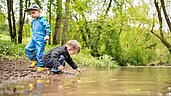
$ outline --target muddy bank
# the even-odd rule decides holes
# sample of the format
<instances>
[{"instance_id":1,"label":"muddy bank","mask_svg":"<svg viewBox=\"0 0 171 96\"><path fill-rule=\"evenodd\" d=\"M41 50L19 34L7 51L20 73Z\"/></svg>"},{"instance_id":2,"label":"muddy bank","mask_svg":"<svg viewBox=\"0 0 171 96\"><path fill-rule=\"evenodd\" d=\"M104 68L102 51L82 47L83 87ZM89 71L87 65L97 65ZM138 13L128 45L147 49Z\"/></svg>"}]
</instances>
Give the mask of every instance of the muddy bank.
<instances>
[{"instance_id":1,"label":"muddy bank","mask_svg":"<svg viewBox=\"0 0 171 96\"><path fill-rule=\"evenodd\" d=\"M29 68L29 66L31 63L30 61L26 59L10 60L6 58L0 57L0 74L1 72L0 79L0 85L2 86L4 83L9 82L20 80L34 79L39 78L43 78L56 75L58 74L49 74L48 71L50 70L46 70L42 72L36 72L36 68L37 70L36 66L35 68ZM66 67L67 70L71 70L71 69Z\"/></svg>"},{"instance_id":2,"label":"muddy bank","mask_svg":"<svg viewBox=\"0 0 171 96\"><path fill-rule=\"evenodd\" d=\"M6 58L0 57L0 74L1 72L0 79L0 84L10 81L18 80L21 79L30 77L35 76L37 75L35 74L34 74L36 70L35 68L30 68L28 67L30 63L28 60L20 60L22 59L14 60L10 60Z\"/></svg>"}]
</instances>

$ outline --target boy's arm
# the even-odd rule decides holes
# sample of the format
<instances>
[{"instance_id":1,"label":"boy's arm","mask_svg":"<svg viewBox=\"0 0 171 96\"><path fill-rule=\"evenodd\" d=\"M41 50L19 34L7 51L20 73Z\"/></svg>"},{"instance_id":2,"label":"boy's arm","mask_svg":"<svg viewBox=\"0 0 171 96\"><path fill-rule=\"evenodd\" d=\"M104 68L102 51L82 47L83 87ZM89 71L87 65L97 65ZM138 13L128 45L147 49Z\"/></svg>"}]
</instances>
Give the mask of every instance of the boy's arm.
<instances>
[{"instance_id":1,"label":"boy's arm","mask_svg":"<svg viewBox=\"0 0 171 96\"><path fill-rule=\"evenodd\" d=\"M77 69L78 67L77 66L70 56L66 59L66 61L73 69Z\"/></svg>"},{"instance_id":2,"label":"boy's arm","mask_svg":"<svg viewBox=\"0 0 171 96\"><path fill-rule=\"evenodd\" d=\"M71 57L69 57L66 61L73 69L80 73L83 71L79 68L77 66L74 61L73 61Z\"/></svg>"},{"instance_id":3,"label":"boy's arm","mask_svg":"<svg viewBox=\"0 0 171 96\"><path fill-rule=\"evenodd\" d=\"M50 36L51 32L50 24L49 23L47 19L45 18L43 18L41 19L45 28L45 31L46 35Z\"/></svg>"}]
</instances>

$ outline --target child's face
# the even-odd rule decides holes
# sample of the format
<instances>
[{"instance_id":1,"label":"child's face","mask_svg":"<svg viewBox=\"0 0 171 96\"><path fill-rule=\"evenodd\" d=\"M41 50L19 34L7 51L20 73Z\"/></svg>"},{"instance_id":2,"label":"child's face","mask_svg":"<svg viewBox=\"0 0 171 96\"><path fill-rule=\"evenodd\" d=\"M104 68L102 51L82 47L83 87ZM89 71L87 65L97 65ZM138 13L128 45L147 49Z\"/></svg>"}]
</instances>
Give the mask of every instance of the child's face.
<instances>
[{"instance_id":1,"label":"child's face","mask_svg":"<svg viewBox=\"0 0 171 96\"><path fill-rule=\"evenodd\" d=\"M76 50L70 50L68 51L70 55L73 55L77 53Z\"/></svg>"},{"instance_id":2,"label":"child's face","mask_svg":"<svg viewBox=\"0 0 171 96\"><path fill-rule=\"evenodd\" d=\"M68 48L68 51L70 55L73 55L77 53L76 49L72 48Z\"/></svg>"},{"instance_id":3,"label":"child's face","mask_svg":"<svg viewBox=\"0 0 171 96\"><path fill-rule=\"evenodd\" d=\"M36 10L30 10L29 13L32 18L38 18L40 16L40 12Z\"/></svg>"}]
</instances>

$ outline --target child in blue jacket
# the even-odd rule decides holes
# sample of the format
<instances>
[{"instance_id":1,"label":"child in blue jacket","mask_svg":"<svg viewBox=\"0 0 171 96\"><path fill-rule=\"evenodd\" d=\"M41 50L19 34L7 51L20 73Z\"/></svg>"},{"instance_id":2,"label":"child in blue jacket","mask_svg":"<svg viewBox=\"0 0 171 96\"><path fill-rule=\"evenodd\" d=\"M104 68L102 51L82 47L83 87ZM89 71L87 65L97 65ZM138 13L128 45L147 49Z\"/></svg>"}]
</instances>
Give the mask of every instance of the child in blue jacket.
<instances>
[{"instance_id":1,"label":"child in blue jacket","mask_svg":"<svg viewBox=\"0 0 171 96\"><path fill-rule=\"evenodd\" d=\"M30 41L25 48L26 53L28 57L32 62L33 63L29 66L32 68L36 66L37 64L38 68L37 71L43 71L44 69L44 67L42 61L42 57L44 52L45 44L46 46L46 41L49 40L50 32L51 34L50 24L49 24L47 19L45 17L41 16L40 17L41 10L39 6L35 4L34 4L27 9L26 10L30 15L34 19L31 24L32 26L32 36Z\"/></svg>"}]
</instances>

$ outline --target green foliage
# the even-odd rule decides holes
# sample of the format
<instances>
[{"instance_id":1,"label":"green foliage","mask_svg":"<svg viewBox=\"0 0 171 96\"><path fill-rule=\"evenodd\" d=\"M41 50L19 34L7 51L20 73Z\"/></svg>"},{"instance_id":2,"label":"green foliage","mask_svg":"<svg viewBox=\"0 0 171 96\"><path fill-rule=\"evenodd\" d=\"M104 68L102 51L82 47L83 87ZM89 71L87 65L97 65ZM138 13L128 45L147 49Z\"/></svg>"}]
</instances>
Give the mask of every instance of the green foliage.
<instances>
[{"instance_id":1,"label":"green foliage","mask_svg":"<svg viewBox=\"0 0 171 96\"><path fill-rule=\"evenodd\" d=\"M0 55L9 56L11 57L22 58L25 56L25 52L24 49L25 45L23 44L15 44L11 42L3 40L0 40Z\"/></svg>"},{"instance_id":2,"label":"green foliage","mask_svg":"<svg viewBox=\"0 0 171 96\"><path fill-rule=\"evenodd\" d=\"M6 34L7 34L8 30L8 27L5 22L6 22L5 15L5 14L0 11L0 23L1 21L0 26L0 34L3 34L1 33Z\"/></svg>"},{"instance_id":3,"label":"green foliage","mask_svg":"<svg viewBox=\"0 0 171 96\"><path fill-rule=\"evenodd\" d=\"M96 68L101 68L99 69L104 68L106 69L107 67L107 69L118 68L119 66L117 62L112 60L112 57L108 56L109 55L104 55L98 58L96 58L92 56L89 54L90 50L89 51L87 50L82 50L82 52L77 55L73 56L73 58L78 65L80 66L84 66Z\"/></svg>"},{"instance_id":4,"label":"green foliage","mask_svg":"<svg viewBox=\"0 0 171 96\"><path fill-rule=\"evenodd\" d=\"M121 65L128 65L126 64L133 65L147 65L151 62L156 61L163 61L156 58L165 53L163 53L156 51L155 51L157 47L156 45L161 41L158 41L149 34L151 28L152 18L150 19L148 15L148 7L149 6L144 3L143 3L139 5L126 8L124 8L124 3L122 2L117 2L123 4L119 5L118 5L112 8L115 8L112 10L114 14L110 16L105 15L101 13L96 19L92 20L86 20L90 18L87 18L83 17L79 18L79 16L75 19L79 21L70 20L70 26L69 33L68 37L72 38L77 39L80 41L82 46L88 48L92 56L94 56L100 58L106 54L112 57L112 61L113 59ZM78 8L83 8L81 4L79 5L74 5L79 7L75 7L76 13L77 11L79 15L82 11L85 11L85 9L80 9ZM95 5L94 8L96 8ZM82 10L81 12L79 11ZM95 14L97 13L92 13ZM166 49L161 49L164 50ZM98 64L101 65L103 64Z\"/></svg>"},{"instance_id":5,"label":"green foliage","mask_svg":"<svg viewBox=\"0 0 171 96\"><path fill-rule=\"evenodd\" d=\"M4 34L8 35L9 34L8 31L8 26L5 24L0 24L0 34Z\"/></svg>"},{"instance_id":6,"label":"green foliage","mask_svg":"<svg viewBox=\"0 0 171 96\"><path fill-rule=\"evenodd\" d=\"M111 57L107 55L102 55L104 56L101 56L97 59L99 59L101 63L97 64L94 65L98 68L109 68L107 69L115 68L119 67L119 63L113 60L112 57Z\"/></svg>"},{"instance_id":7,"label":"green foliage","mask_svg":"<svg viewBox=\"0 0 171 96\"><path fill-rule=\"evenodd\" d=\"M4 24L6 21L5 22L6 18L5 20L5 15L1 10L0 12L0 20L1 24Z\"/></svg>"},{"instance_id":8,"label":"green foliage","mask_svg":"<svg viewBox=\"0 0 171 96\"><path fill-rule=\"evenodd\" d=\"M139 46L135 47L129 50L128 53L129 54L128 57L128 62L126 62L132 65L138 65L143 66L141 65L145 65L149 62L146 60L150 60L151 59L152 60L155 56L154 52L150 52L150 50L147 50L141 47L137 47Z\"/></svg>"},{"instance_id":9,"label":"green foliage","mask_svg":"<svg viewBox=\"0 0 171 96\"><path fill-rule=\"evenodd\" d=\"M0 34L0 40L9 41L10 41L10 36L2 34Z\"/></svg>"}]
</instances>

